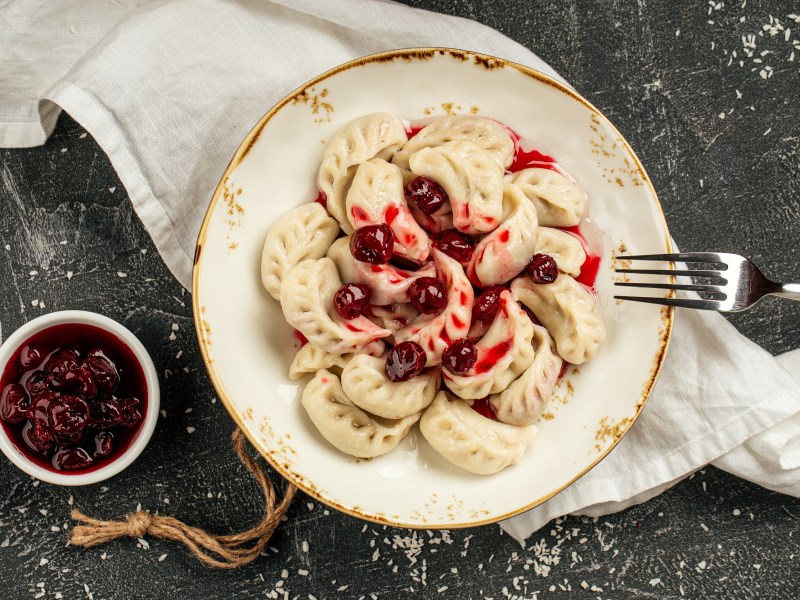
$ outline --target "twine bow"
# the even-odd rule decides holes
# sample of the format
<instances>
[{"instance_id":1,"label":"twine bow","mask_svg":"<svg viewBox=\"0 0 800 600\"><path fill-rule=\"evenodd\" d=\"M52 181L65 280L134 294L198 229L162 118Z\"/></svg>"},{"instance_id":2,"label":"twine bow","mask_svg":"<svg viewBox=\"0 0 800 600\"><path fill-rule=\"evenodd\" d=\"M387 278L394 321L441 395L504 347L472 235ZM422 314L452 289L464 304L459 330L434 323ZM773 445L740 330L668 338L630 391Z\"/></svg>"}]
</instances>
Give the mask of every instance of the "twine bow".
<instances>
[{"instance_id":1,"label":"twine bow","mask_svg":"<svg viewBox=\"0 0 800 600\"><path fill-rule=\"evenodd\" d=\"M169 516L154 515L141 510L128 515L124 520L103 521L89 517L77 510L72 510L71 517L86 524L74 526L69 541L73 546L91 547L124 537L142 538L146 535L184 543L203 564L224 569L232 569L248 564L257 558L266 545L288 509L296 492L296 487L289 482L283 499L278 503L274 486L265 472L246 451L244 442L245 438L241 430L237 428L231 437L236 455L257 481L265 498L265 510L262 519L252 528L239 533L227 535L214 535Z\"/></svg>"}]
</instances>

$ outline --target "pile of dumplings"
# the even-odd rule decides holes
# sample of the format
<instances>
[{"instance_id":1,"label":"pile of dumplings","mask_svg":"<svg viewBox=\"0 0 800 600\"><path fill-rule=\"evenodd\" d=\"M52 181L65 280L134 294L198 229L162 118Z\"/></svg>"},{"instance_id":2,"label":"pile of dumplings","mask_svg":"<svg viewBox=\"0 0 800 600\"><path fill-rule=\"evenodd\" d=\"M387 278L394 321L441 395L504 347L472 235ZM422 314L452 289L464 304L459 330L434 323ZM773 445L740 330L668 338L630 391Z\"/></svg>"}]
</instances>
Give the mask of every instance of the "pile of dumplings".
<instances>
[{"instance_id":1,"label":"pile of dumplings","mask_svg":"<svg viewBox=\"0 0 800 600\"><path fill-rule=\"evenodd\" d=\"M286 321L308 340L295 355L289 375L294 380L313 374L302 393L302 405L323 437L338 450L355 457L372 458L392 451L416 423L431 447L456 466L475 474L494 474L519 461L536 435L535 423L547 405L565 362L579 365L594 357L606 335L596 296L576 280L586 256L580 240L559 228L577 226L586 210L586 195L572 179L553 169L531 168L508 172L518 150L517 141L501 123L473 115L435 117L411 137L403 120L389 113L376 113L350 121L329 140L317 175L324 202L305 203L286 214L268 232L262 254L261 274L264 287L281 305ZM393 256L417 266L406 270L389 263L378 265L357 261L350 252L350 237L356 228L387 223L393 232ZM391 345L406 341L416 342L425 350L425 369L407 381L391 381L384 367ZM438 314L421 314L409 301L409 287L420 277L437 277L447 289L447 304ZM450 201L430 215L405 199L404 185L420 175L434 180L446 193ZM334 294L346 283L366 284L372 291L370 306L354 319L345 319L333 309ZM468 337L474 341L480 368L453 374L442 362L442 355L452 341ZM435 234L453 227L476 241L471 258L464 264L432 245ZM475 288L504 284L498 311L489 323L472 319ZM550 284L535 283L524 272L533 254L553 256L559 276ZM495 420L472 408L476 400L491 407Z\"/></svg>"}]
</instances>

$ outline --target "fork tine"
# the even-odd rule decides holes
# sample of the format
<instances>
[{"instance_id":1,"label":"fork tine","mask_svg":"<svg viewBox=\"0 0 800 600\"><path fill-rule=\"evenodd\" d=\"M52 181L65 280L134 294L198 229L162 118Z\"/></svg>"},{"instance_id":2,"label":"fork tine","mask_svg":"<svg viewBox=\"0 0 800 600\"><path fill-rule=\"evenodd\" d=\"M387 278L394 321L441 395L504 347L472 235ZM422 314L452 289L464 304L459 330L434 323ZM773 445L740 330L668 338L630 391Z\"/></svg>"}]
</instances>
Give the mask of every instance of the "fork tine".
<instances>
[{"instance_id":1,"label":"fork tine","mask_svg":"<svg viewBox=\"0 0 800 600\"><path fill-rule=\"evenodd\" d=\"M634 282L615 282L615 285L625 287L632 287L658 289L676 290L702 292L723 293L718 286L710 285L680 284L658 283Z\"/></svg>"},{"instance_id":2,"label":"fork tine","mask_svg":"<svg viewBox=\"0 0 800 600\"><path fill-rule=\"evenodd\" d=\"M620 256L615 257L622 260L644 260L665 261L718 263L725 264L721 255L716 253L704 252L690 252L688 253L660 254Z\"/></svg>"},{"instance_id":3,"label":"fork tine","mask_svg":"<svg viewBox=\"0 0 800 600\"><path fill-rule=\"evenodd\" d=\"M715 300L672 298L640 297L634 296L614 296L615 299L624 300L663 305L686 308L690 308L708 310L722 310L722 302Z\"/></svg>"},{"instance_id":4,"label":"fork tine","mask_svg":"<svg viewBox=\"0 0 800 600\"><path fill-rule=\"evenodd\" d=\"M614 271L620 273L643 274L661 275L670 276L686 276L712 278L720 278L724 279L724 275L718 271L694 270L665 270L643 269L619 269L619 268Z\"/></svg>"}]
</instances>

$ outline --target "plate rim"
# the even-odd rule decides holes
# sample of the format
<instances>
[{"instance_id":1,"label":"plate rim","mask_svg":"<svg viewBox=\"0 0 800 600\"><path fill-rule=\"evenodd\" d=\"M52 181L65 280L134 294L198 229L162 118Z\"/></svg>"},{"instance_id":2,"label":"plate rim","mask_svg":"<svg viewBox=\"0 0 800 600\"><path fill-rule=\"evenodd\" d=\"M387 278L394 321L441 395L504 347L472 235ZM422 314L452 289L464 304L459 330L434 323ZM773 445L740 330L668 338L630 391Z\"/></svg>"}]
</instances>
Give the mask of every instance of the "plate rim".
<instances>
[{"instance_id":1,"label":"plate rim","mask_svg":"<svg viewBox=\"0 0 800 600\"><path fill-rule=\"evenodd\" d=\"M213 213L224 193L225 182L241 163L256 143L266 125L278 111L306 90L338 73L367 64L393 61L398 59L413 60L426 59L443 54L464 61L472 60L475 64L489 69L510 67L529 77L552 87L583 105L615 133L633 162L638 173L650 191L661 219L661 228L665 235L664 240L668 254L673 251L671 238L663 209L655 189L639 158L627 140L610 120L590 102L569 86L535 69L510 60L475 51L444 47L415 47L380 52L359 57L329 69L302 84L273 105L252 127L245 136L223 172L205 211L196 242L192 270L192 308L195 331L202 358L213 387L237 428L241 430L258 454L288 482L313 498L336 510L357 518L382 525L414 529L459 529L496 523L523 513L549 500L573 484L607 457L638 419L650 396L663 367L672 333L674 320L674 306L662 307L663 332L660 337L659 348L649 379L643 388L635 413L629 420L610 446L598 455L588 466L559 488L503 515L465 522L440 523L410 522L392 519L381 513L374 514L362 511L357 507L346 507L322 495L305 477L295 474L261 450L257 436L245 422L229 397L209 352L198 294L202 253Z\"/></svg>"}]
</instances>

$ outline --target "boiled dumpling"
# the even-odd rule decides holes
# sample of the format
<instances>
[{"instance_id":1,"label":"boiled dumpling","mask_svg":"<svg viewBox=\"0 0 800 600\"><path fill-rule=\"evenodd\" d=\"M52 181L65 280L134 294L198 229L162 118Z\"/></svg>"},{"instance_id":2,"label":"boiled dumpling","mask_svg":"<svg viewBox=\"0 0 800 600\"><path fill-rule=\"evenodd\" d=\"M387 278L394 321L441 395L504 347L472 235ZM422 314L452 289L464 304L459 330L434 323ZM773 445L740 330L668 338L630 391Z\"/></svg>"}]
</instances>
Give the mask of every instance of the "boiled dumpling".
<instances>
[{"instance_id":1,"label":"boiled dumpling","mask_svg":"<svg viewBox=\"0 0 800 600\"><path fill-rule=\"evenodd\" d=\"M314 373L321 369L330 369L335 368L342 369L354 355L348 354L342 355L329 353L309 342L301 347L296 354L290 367L289 374L291 380L296 380L301 378L308 373Z\"/></svg>"},{"instance_id":2,"label":"boiled dumpling","mask_svg":"<svg viewBox=\"0 0 800 600\"><path fill-rule=\"evenodd\" d=\"M325 439L342 452L355 457L368 458L382 455L394 449L419 419L419 413L399 420L390 420L368 414L353 404L343 390L339 380L333 373L321 369L306 386L302 394L301 402L313 423Z\"/></svg>"},{"instance_id":3,"label":"boiled dumpling","mask_svg":"<svg viewBox=\"0 0 800 600\"><path fill-rule=\"evenodd\" d=\"M585 194L578 185L563 175L550 169L538 168L528 168L514 173L508 177L511 183L520 187L523 192L536 206L540 226L567 227L577 225L580 221L585 211L587 199Z\"/></svg>"},{"instance_id":4,"label":"boiled dumpling","mask_svg":"<svg viewBox=\"0 0 800 600\"><path fill-rule=\"evenodd\" d=\"M547 227L539 227L535 251L538 254L546 254L553 257L560 271L576 277L579 274L582 266L586 259L586 253L580 240L566 232L558 229Z\"/></svg>"},{"instance_id":5,"label":"boiled dumpling","mask_svg":"<svg viewBox=\"0 0 800 600\"><path fill-rule=\"evenodd\" d=\"M521 427L492 420L482 416L462 400L449 401L444 391L440 391L432 403L424 412L420 421L420 430L430 445L445 458L456 466L475 474L488 475L496 473L520 461L529 445L535 436L537 429L532 425Z\"/></svg>"}]
</instances>

